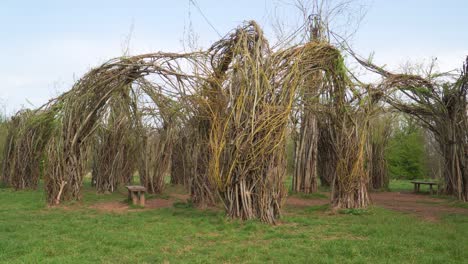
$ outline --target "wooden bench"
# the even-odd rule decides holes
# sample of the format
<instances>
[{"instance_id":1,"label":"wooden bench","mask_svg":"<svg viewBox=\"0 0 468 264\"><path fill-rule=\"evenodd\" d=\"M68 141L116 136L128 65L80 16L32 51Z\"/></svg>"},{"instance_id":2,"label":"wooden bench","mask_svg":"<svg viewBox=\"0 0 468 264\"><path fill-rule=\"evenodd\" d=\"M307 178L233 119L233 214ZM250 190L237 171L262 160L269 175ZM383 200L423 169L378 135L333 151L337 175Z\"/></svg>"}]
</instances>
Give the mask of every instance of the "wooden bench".
<instances>
[{"instance_id":1,"label":"wooden bench","mask_svg":"<svg viewBox=\"0 0 468 264\"><path fill-rule=\"evenodd\" d=\"M134 205L146 206L145 205L145 196L146 188L142 186L126 186L126 187L128 190L128 198L129 202L131 200Z\"/></svg>"},{"instance_id":2,"label":"wooden bench","mask_svg":"<svg viewBox=\"0 0 468 264\"><path fill-rule=\"evenodd\" d=\"M414 192L416 193L420 191L420 185L429 185L430 190L430 194L433 194L433 187L431 186L436 185L437 187L437 194L439 191L439 183L434 182L422 181L412 181L410 182L414 184Z\"/></svg>"}]
</instances>

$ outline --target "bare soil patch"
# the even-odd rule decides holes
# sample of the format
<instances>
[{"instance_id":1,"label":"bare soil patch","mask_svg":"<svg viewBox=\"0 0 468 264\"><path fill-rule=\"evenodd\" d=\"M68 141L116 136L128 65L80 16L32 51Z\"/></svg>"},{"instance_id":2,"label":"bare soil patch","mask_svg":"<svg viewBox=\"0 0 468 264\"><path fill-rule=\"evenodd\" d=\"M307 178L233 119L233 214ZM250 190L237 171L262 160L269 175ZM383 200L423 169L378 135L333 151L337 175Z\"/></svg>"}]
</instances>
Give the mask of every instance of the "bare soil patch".
<instances>
[{"instance_id":1,"label":"bare soil patch","mask_svg":"<svg viewBox=\"0 0 468 264\"><path fill-rule=\"evenodd\" d=\"M424 195L405 192L382 192L380 193L371 193L371 199L374 204L388 209L415 215L429 221L437 221L445 214L455 213L458 214L468 214L468 209L451 207L446 204L447 201L442 199L434 198Z\"/></svg>"},{"instance_id":2,"label":"bare soil patch","mask_svg":"<svg viewBox=\"0 0 468 264\"><path fill-rule=\"evenodd\" d=\"M462 208L452 207L448 205L446 200L435 198L425 195L406 192L378 192L370 194L372 203L376 205L384 208L417 216L428 221L437 222L445 214L464 214L468 215L468 209ZM172 193L169 199L147 199L145 208L139 209L134 209L127 203L121 201L101 202L93 205L90 207L101 211L108 212L123 213L128 212L172 207L175 202L186 201L190 198L188 194ZM285 203L287 207L304 207L325 205L329 203L329 199L311 198L302 198L293 196L289 196ZM220 210L220 208L208 208L215 210Z\"/></svg>"},{"instance_id":3,"label":"bare soil patch","mask_svg":"<svg viewBox=\"0 0 468 264\"><path fill-rule=\"evenodd\" d=\"M127 203L115 201L111 201L113 202L99 202L89 207L101 211L111 212L122 213L128 211L129 207Z\"/></svg>"},{"instance_id":4,"label":"bare soil patch","mask_svg":"<svg viewBox=\"0 0 468 264\"><path fill-rule=\"evenodd\" d=\"M189 194L173 193L169 195L172 197L170 198L174 198L182 201L186 201L190 199L190 195Z\"/></svg>"},{"instance_id":5,"label":"bare soil patch","mask_svg":"<svg viewBox=\"0 0 468 264\"><path fill-rule=\"evenodd\" d=\"M92 205L91 208L96 209L100 211L109 212L121 213L135 211L147 210L151 209L166 208L172 207L175 201L172 199L150 199L146 200L145 207L140 209L135 209L131 207L128 203L120 201L102 202Z\"/></svg>"},{"instance_id":6,"label":"bare soil patch","mask_svg":"<svg viewBox=\"0 0 468 264\"><path fill-rule=\"evenodd\" d=\"M324 205L329 203L329 200L327 199L309 199L294 197L288 197L286 200L286 204L287 206L298 207L304 207L311 206Z\"/></svg>"},{"instance_id":7,"label":"bare soil patch","mask_svg":"<svg viewBox=\"0 0 468 264\"><path fill-rule=\"evenodd\" d=\"M468 209L453 207L447 204L447 200L435 198L421 194L416 194L409 192L379 192L377 193L371 193L371 199L373 204L384 208L400 212L411 214L426 220L434 222L438 221L444 214L464 214L468 215ZM286 206L291 207L306 207L311 206L324 205L329 203L329 199L307 198L302 198L291 196L286 199Z\"/></svg>"}]
</instances>

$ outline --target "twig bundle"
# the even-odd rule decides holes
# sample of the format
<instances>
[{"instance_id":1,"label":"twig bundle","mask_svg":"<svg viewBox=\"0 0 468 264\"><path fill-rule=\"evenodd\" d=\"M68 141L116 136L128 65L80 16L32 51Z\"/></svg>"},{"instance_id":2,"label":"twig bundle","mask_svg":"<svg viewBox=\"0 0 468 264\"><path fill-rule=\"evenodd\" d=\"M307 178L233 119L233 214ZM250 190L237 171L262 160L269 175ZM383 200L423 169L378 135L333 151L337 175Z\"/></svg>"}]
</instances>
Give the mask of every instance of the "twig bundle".
<instances>
[{"instance_id":1,"label":"twig bundle","mask_svg":"<svg viewBox=\"0 0 468 264\"><path fill-rule=\"evenodd\" d=\"M274 78L275 69L270 58L271 52L261 30L256 23L250 22L216 44L212 48L212 62L214 71L211 79L205 89L208 98L206 106L210 113L210 126L209 143L211 155L209 163L209 176L216 185L230 217L245 219L258 218L265 222L274 223L279 216L282 200L285 194L283 183L286 165L284 153L286 127L294 93L294 89L280 89Z\"/></svg>"},{"instance_id":2,"label":"twig bundle","mask_svg":"<svg viewBox=\"0 0 468 264\"><path fill-rule=\"evenodd\" d=\"M93 148L92 173L92 182L95 186L98 192L114 192L119 185L126 184L131 184L133 175L136 168L137 138L135 133L137 116L133 115L131 107L133 104L130 102L131 98L129 94L131 87L123 87L123 89L116 91L112 96L108 103L108 109L99 122L92 148Z\"/></svg>"},{"instance_id":3,"label":"twig bundle","mask_svg":"<svg viewBox=\"0 0 468 264\"><path fill-rule=\"evenodd\" d=\"M142 144L138 161L139 166L138 169L140 176L140 183L147 188L149 193L161 193L164 187L165 179L170 170L170 165L173 143L173 132L171 126L157 131L148 131L148 133L141 138Z\"/></svg>"},{"instance_id":4,"label":"twig bundle","mask_svg":"<svg viewBox=\"0 0 468 264\"><path fill-rule=\"evenodd\" d=\"M391 117L383 115L378 115L370 120L370 131L369 140L367 148L367 168L369 172L370 182L369 186L375 190L388 189L389 185L388 169L386 157L386 150L389 142L391 131Z\"/></svg>"},{"instance_id":5,"label":"twig bundle","mask_svg":"<svg viewBox=\"0 0 468 264\"><path fill-rule=\"evenodd\" d=\"M4 182L12 186L16 189L25 189L30 188L35 189L38 184L43 164L42 162L45 148L54 126L54 112L48 112L40 110L34 111L27 110L20 112L11 119L3 163L3 173Z\"/></svg>"}]
</instances>

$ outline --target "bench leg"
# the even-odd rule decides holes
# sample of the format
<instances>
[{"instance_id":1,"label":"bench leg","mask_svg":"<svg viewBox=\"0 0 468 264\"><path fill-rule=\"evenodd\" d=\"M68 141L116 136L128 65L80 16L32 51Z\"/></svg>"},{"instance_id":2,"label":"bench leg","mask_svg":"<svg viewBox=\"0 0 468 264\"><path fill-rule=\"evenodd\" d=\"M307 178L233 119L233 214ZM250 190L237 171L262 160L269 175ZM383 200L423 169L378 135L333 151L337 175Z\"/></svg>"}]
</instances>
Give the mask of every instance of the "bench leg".
<instances>
[{"instance_id":1,"label":"bench leg","mask_svg":"<svg viewBox=\"0 0 468 264\"><path fill-rule=\"evenodd\" d=\"M432 184L428 185L430 186L430 193L432 196L433 192L433 189Z\"/></svg>"},{"instance_id":2,"label":"bench leg","mask_svg":"<svg viewBox=\"0 0 468 264\"><path fill-rule=\"evenodd\" d=\"M414 193L418 192L417 191L417 185L418 184L414 183Z\"/></svg>"},{"instance_id":3,"label":"bench leg","mask_svg":"<svg viewBox=\"0 0 468 264\"><path fill-rule=\"evenodd\" d=\"M134 205L138 205L138 199L137 194L136 192L132 192L131 196L132 194L132 202Z\"/></svg>"},{"instance_id":4,"label":"bench leg","mask_svg":"<svg viewBox=\"0 0 468 264\"><path fill-rule=\"evenodd\" d=\"M140 206L144 207L145 205L145 194L144 192L140 192Z\"/></svg>"}]
</instances>

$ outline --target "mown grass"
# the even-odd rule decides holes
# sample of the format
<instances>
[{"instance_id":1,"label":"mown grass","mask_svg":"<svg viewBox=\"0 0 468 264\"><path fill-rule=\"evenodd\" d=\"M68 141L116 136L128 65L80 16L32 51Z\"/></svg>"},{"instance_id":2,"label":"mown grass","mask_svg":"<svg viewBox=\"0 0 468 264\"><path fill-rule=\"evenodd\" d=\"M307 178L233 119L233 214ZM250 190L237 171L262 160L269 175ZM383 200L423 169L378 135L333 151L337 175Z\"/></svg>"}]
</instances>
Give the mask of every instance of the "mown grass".
<instances>
[{"instance_id":1,"label":"mown grass","mask_svg":"<svg viewBox=\"0 0 468 264\"><path fill-rule=\"evenodd\" d=\"M414 192L414 186L411 182L411 180L392 179L390 182L390 190L397 192ZM468 203L462 202L456 199L452 196L440 194L434 194L430 196L432 197L446 200L448 201L443 203L448 206L468 209ZM429 186L425 185L420 185L420 193L425 194L430 194ZM420 203L429 203L440 204L440 202L435 201L433 202L425 201ZM433 181L430 179L426 179L426 181Z\"/></svg>"},{"instance_id":2,"label":"mown grass","mask_svg":"<svg viewBox=\"0 0 468 264\"><path fill-rule=\"evenodd\" d=\"M390 185L389 187L390 191L401 192L413 192L414 188L414 184L410 182L414 180L412 180L392 179L390 181ZM430 190L428 185L420 185L420 192L423 193L429 193ZM435 181L432 179L417 179L419 180L415 180L416 181ZM435 192L436 188L434 185L434 190Z\"/></svg>"},{"instance_id":3,"label":"mown grass","mask_svg":"<svg viewBox=\"0 0 468 264\"><path fill-rule=\"evenodd\" d=\"M193 208L190 204L179 202L172 208L148 210L138 210L126 213L108 213L90 209L87 205L101 201L123 201L126 193L116 193L108 195L98 195L87 185L84 195L85 202L58 208L46 208L42 190L16 192L10 189L0 189L0 262L5 263L193 263L402 263L464 263L468 258L468 217L461 215L447 215L439 223L428 222L415 217L375 207L362 211L350 210L335 214L330 213L327 205L287 209L280 225L272 226L253 221L244 222L227 219L221 211L203 211Z\"/></svg>"}]
</instances>

